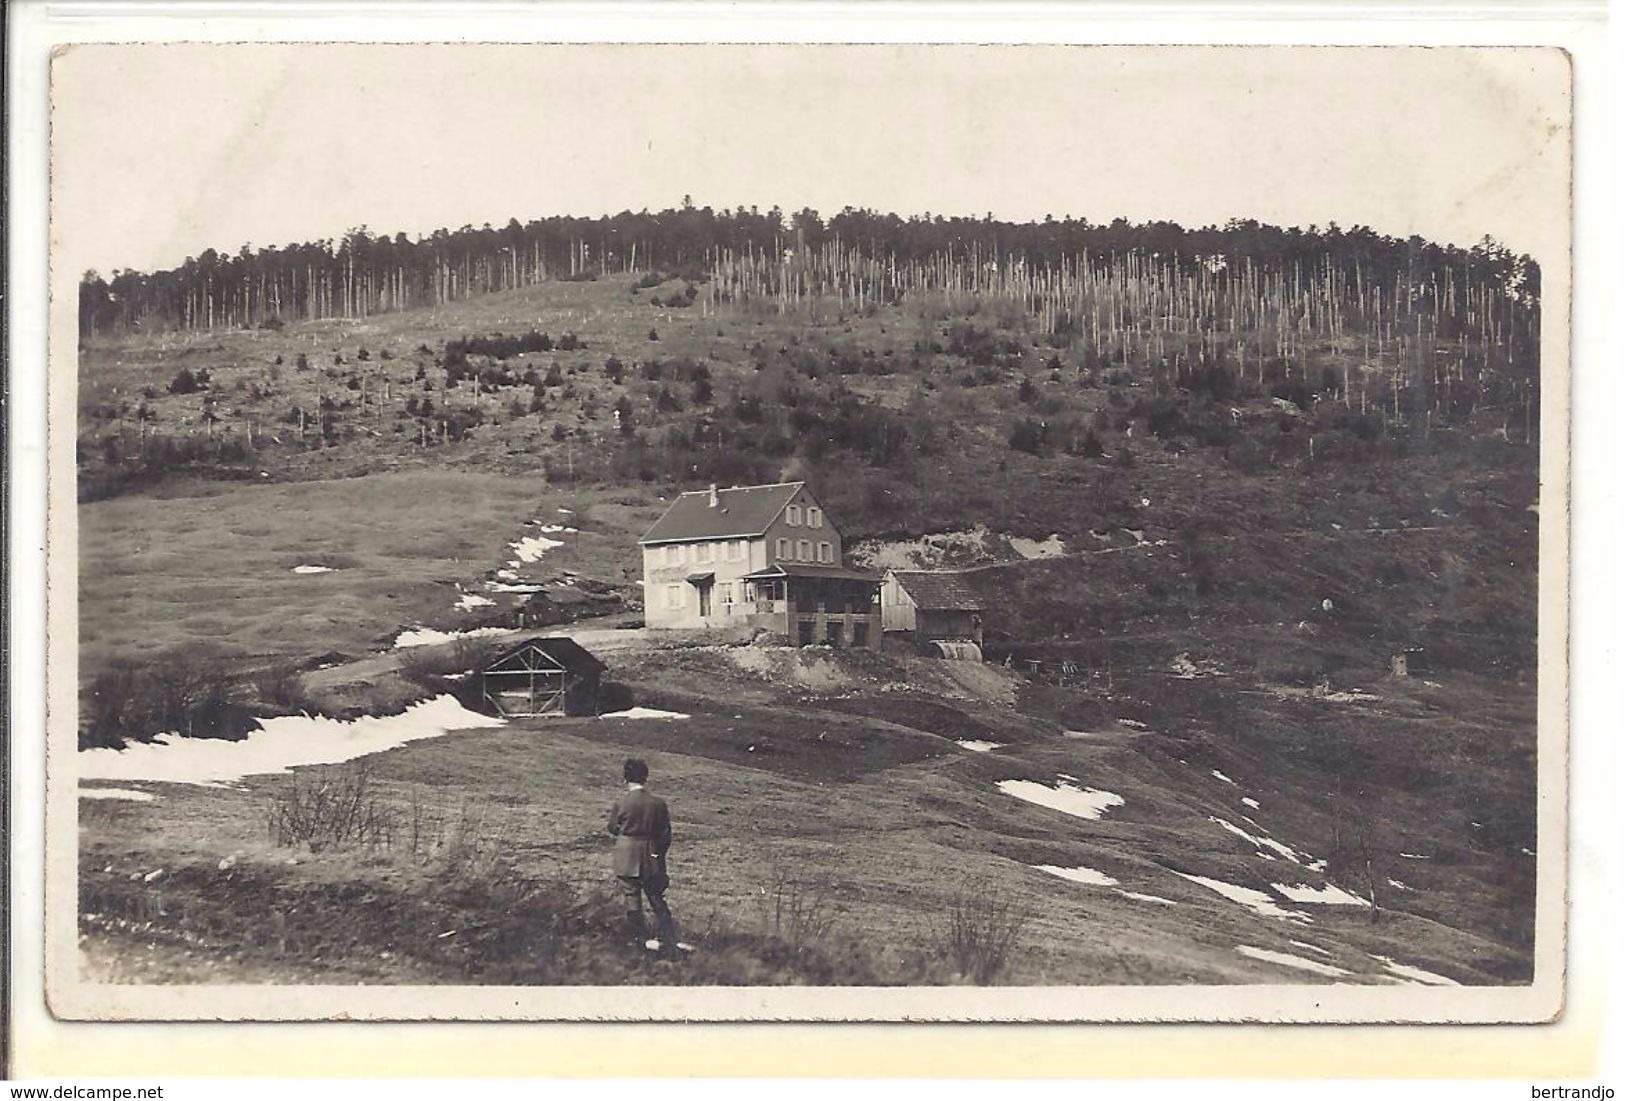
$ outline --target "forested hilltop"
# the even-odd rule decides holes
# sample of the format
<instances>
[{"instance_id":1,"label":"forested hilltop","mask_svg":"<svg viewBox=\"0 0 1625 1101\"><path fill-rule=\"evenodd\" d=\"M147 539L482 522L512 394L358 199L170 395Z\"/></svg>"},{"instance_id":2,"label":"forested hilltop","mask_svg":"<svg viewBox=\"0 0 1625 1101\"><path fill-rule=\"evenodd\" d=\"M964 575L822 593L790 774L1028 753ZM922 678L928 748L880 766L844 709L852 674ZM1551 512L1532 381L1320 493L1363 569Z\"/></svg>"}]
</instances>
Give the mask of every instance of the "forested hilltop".
<instances>
[{"instance_id":1,"label":"forested hilltop","mask_svg":"<svg viewBox=\"0 0 1625 1101\"><path fill-rule=\"evenodd\" d=\"M686 204L676 210L437 232L417 241L354 230L342 240L200 257L168 272L88 274L82 288L80 491L85 498L120 493L181 467L227 473L243 464L297 478L379 469L382 461L528 462L553 476L614 482L772 479L797 460L902 472L915 459L969 446L966 417L983 422L993 449L1086 460L1134 451L1135 433L1167 449L1220 448L1230 465L1395 456L1459 436L1532 443L1539 427L1539 267L1487 240L1471 250L1381 236L1366 228L1283 229L1245 220L1191 231L1170 223L1007 222L845 210L826 221L813 211L719 212ZM1278 400L1312 415L1303 432L1260 432L1257 403Z\"/></svg>"},{"instance_id":2,"label":"forested hilltop","mask_svg":"<svg viewBox=\"0 0 1625 1101\"><path fill-rule=\"evenodd\" d=\"M1097 224L1072 218L1023 223L928 214L906 218L848 207L826 221L815 211L713 210L686 202L678 209L583 218L564 216L435 232L417 239L353 229L342 238L254 249L244 244L235 255L207 250L170 271L85 273L80 289L80 329L85 337L151 328L216 329L328 318L355 318L560 279L584 279L654 270L723 275L704 296L712 304L747 295L834 293L886 304L917 290L1006 290L1027 294L1054 330L1083 325L1085 309L1062 291L1087 291L1092 277L1149 292L1127 295L1121 307L1180 312L1210 327L1249 308L1308 315L1323 327L1420 328L1451 336L1472 328L1516 342L1532 338L1540 291L1539 266L1487 239L1471 250L1381 235L1366 227L1282 228L1244 219L1191 230L1171 222Z\"/></svg>"}]
</instances>

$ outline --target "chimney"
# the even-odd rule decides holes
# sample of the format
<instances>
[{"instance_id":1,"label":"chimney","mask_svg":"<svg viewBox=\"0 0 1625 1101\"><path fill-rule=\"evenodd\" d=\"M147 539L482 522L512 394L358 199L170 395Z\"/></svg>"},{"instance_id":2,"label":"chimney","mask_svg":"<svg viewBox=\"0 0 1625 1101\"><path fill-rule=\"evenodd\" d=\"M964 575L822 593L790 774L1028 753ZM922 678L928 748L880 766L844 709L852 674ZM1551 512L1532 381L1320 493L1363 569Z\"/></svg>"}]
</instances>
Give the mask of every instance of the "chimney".
<instances>
[{"instance_id":1,"label":"chimney","mask_svg":"<svg viewBox=\"0 0 1625 1101\"><path fill-rule=\"evenodd\" d=\"M709 494L708 507L713 508L718 507L718 493L716 483L711 483L709 487Z\"/></svg>"}]
</instances>

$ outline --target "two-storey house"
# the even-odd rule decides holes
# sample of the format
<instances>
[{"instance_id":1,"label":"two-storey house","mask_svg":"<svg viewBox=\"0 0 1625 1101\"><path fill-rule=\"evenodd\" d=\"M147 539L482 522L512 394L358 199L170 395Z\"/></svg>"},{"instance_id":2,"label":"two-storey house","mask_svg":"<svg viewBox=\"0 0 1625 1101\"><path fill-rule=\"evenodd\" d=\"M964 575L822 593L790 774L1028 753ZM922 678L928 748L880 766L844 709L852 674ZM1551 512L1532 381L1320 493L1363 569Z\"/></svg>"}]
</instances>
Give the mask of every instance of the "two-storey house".
<instances>
[{"instance_id":1,"label":"two-storey house","mask_svg":"<svg viewBox=\"0 0 1625 1101\"><path fill-rule=\"evenodd\" d=\"M879 578L844 568L841 535L803 481L768 485L705 490L681 494L639 542L643 553L645 621L649 628L700 628L738 625L764 627L800 645L820 643L845 647L876 648L880 645Z\"/></svg>"}]
</instances>

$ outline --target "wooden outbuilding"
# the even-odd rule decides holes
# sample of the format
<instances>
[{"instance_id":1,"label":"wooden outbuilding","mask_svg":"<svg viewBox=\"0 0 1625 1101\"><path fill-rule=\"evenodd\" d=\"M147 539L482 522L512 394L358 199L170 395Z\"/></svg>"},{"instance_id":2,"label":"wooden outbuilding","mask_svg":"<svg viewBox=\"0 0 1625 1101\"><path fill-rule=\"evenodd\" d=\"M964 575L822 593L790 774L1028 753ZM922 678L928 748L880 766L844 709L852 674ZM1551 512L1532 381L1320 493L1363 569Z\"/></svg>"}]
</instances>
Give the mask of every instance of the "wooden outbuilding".
<instances>
[{"instance_id":1,"label":"wooden outbuilding","mask_svg":"<svg viewBox=\"0 0 1625 1101\"><path fill-rule=\"evenodd\" d=\"M975 646L978 658L983 635L982 600L962 573L951 571L915 571L891 570L886 573L881 588L881 614L883 630L887 636L912 641L922 649L956 657L968 654L944 649L940 644L967 644Z\"/></svg>"},{"instance_id":2,"label":"wooden outbuilding","mask_svg":"<svg viewBox=\"0 0 1625 1101\"><path fill-rule=\"evenodd\" d=\"M480 695L487 705L506 718L546 715L597 715L604 665L572 639L565 637L543 637L526 640L501 652L477 672Z\"/></svg>"}]
</instances>

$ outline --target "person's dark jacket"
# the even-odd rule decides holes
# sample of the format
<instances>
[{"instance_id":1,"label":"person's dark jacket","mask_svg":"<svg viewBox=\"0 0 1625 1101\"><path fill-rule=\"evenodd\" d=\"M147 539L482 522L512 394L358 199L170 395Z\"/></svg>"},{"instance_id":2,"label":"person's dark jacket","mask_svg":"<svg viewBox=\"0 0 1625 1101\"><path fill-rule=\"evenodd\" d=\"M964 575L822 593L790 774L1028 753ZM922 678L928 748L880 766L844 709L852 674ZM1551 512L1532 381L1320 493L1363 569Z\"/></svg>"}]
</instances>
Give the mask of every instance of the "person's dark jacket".
<instances>
[{"instance_id":1,"label":"person's dark jacket","mask_svg":"<svg viewBox=\"0 0 1625 1101\"><path fill-rule=\"evenodd\" d=\"M669 811L665 801L640 788L623 793L610 808L607 829L615 838L613 857L614 872L617 876L663 882L666 878L665 857L671 842L671 827Z\"/></svg>"}]
</instances>

